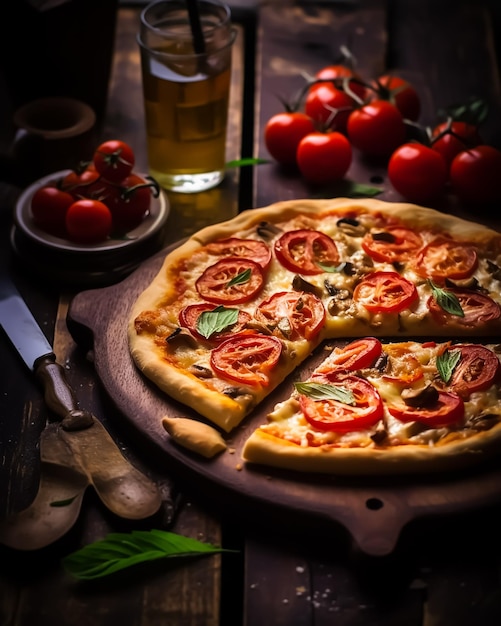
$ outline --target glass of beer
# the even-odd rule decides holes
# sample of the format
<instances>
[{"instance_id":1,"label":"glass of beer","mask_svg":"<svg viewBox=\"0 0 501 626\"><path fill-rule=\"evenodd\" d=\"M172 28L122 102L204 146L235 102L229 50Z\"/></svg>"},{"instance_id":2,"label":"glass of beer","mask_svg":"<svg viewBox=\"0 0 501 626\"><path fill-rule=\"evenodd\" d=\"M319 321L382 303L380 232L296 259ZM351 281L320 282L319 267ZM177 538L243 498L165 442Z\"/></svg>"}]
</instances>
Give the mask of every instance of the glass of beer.
<instances>
[{"instance_id":1,"label":"glass of beer","mask_svg":"<svg viewBox=\"0 0 501 626\"><path fill-rule=\"evenodd\" d=\"M142 80L145 111L149 172L163 188L177 192L192 193L213 188L223 180L225 168L226 136L230 85L232 48L236 33L232 26L229 6L218 0L160 0L149 4L142 12L138 41L141 53Z\"/></svg>"}]
</instances>

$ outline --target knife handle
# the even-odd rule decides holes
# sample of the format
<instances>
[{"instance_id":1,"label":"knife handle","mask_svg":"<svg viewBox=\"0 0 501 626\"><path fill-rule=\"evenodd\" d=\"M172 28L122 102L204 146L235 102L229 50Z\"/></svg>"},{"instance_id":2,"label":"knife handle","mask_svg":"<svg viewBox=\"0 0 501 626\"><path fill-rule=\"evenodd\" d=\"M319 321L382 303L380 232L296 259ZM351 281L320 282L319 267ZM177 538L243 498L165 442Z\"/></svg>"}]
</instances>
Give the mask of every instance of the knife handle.
<instances>
[{"instance_id":1,"label":"knife handle","mask_svg":"<svg viewBox=\"0 0 501 626\"><path fill-rule=\"evenodd\" d=\"M65 372L62 366L56 362L56 358L54 354L48 354L36 360L34 367L35 376L42 384L44 391L44 397L47 405L57 416L61 418L64 427L69 430L76 430L90 426L94 423L94 419L90 413L80 410L75 396L73 391L67 380Z\"/></svg>"}]
</instances>

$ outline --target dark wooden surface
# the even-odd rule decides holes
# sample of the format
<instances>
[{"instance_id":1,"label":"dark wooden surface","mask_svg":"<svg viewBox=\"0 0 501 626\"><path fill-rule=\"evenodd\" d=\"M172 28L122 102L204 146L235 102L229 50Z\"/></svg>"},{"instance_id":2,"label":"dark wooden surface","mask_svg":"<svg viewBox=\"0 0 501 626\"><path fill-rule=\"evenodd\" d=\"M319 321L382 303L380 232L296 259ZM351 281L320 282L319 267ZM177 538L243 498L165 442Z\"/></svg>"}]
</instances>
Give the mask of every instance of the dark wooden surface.
<instances>
[{"instance_id":1,"label":"dark wooden surface","mask_svg":"<svg viewBox=\"0 0 501 626\"><path fill-rule=\"evenodd\" d=\"M0 549L0 624L14 626L137 624L143 626L177 625L230 626L418 625L423 626L498 626L501 622L501 547L499 536L501 509L497 500L450 514L424 516L406 525L392 554L382 557L368 557L355 548L348 532L338 525L321 532L303 526L292 518L278 522L263 509L243 514L236 500L212 499L210 490L202 489L150 449L127 424L98 379L91 357L81 345L76 345L64 323L73 292L61 291L38 280L9 252L10 216L4 197L0 224L2 261L6 263L79 391L81 404L92 409L111 431L126 456L161 484L165 503L155 518L134 524L114 517L89 490L78 523L61 541L36 553ZM496 51L500 43L499 10L495 2L409 0L405 2L366 0L358 2L296 2L284 0L256 4L256 13L236 7L244 21L240 50L250 54L236 64L228 156L267 156L261 132L268 117L281 110L280 98L292 96L302 84L301 72L313 72L337 57L340 45L347 45L357 58L359 70L369 78L385 69L399 69L414 81L423 97L423 123L432 124L439 108L475 95L488 99L492 109L483 131L485 140L500 147L501 99ZM37 491L37 438L48 416L37 387L2 336L0 402L0 515L26 507ZM239 553L160 565L93 584L77 583L61 570L60 558L80 546L103 537L109 530L129 530L133 527L161 527L236 549ZM221 189L192 198L171 198L173 207L165 244L180 240L194 226L195 205L207 207L207 219L222 219L211 207L224 206L228 217L237 211L286 199L317 195L319 190L307 188L298 177L269 164L232 173ZM120 135L136 149L141 170L146 167L139 63L135 40L138 8L124 4L119 10L107 113L102 131L103 138ZM356 158L348 176L357 182L383 181L385 200L399 199L386 183L384 168L373 169ZM498 215L473 215L448 202L439 207L501 228Z\"/></svg>"}]
</instances>

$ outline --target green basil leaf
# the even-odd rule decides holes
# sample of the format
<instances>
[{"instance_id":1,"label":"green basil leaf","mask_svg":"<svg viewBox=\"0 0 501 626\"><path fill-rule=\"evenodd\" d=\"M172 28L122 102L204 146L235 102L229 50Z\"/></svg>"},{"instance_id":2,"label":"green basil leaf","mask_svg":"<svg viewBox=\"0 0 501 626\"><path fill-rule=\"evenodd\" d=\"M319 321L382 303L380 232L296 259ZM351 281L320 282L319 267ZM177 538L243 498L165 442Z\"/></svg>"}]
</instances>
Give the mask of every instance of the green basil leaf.
<instances>
[{"instance_id":1,"label":"green basil leaf","mask_svg":"<svg viewBox=\"0 0 501 626\"><path fill-rule=\"evenodd\" d=\"M343 271L343 270L346 266L346 262L343 262L336 266L331 265L327 265L320 262L316 262L316 266L317 264L323 271L331 273L339 273Z\"/></svg>"},{"instance_id":2,"label":"green basil leaf","mask_svg":"<svg viewBox=\"0 0 501 626\"><path fill-rule=\"evenodd\" d=\"M203 311L197 319L196 328L200 335L208 339L214 334L224 330L237 322L239 313L238 309L226 308L222 306L218 306L213 311Z\"/></svg>"},{"instance_id":3,"label":"green basil leaf","mask_svg":"<svg viewBox=\"0 0 501 626\"><path fill-rule=\"evenodd\" d=\"M228 169L245 166L250 166L263 164L272 163L272 161L268 159L248 157L244 158L230 161L225 164L225 168Z\"/></svg>"},{"instance_id":4,"label":"green basil leaf","mask_svg":"<svg viewBox=\"0 0 501 626\"><path fill-rule=\"evenodd\" d=\"M129 533L111 533L102 540L88 545L65 557L62 561L65 570L80 580L89 580L103 577L143 562L173 557L194 557L224 552L235 552L225 549L187 537L170 532L153 529L149 531L133 531Z\"/></svg>"},{"instance_id":5,"label":"green basil leaf","mask_svg":"<svg viewBox=\"0 0 501 626\"><path fill-rule=\"evenodd\" d=\"M428 282L432 290L434 298L439 306L445 311L453 315L460 317L464 317L464 312L456 295L452 292L441 288L436 285L430 280Z\"/></svg>"},{"instance_id":6,"label":"green basil leaf","mask_svg":"<svg viewBox=\"0 0 501 626\"><path fill-rule=\"evenodd\" d=\"M294 386L298 393L309 397L315 400L333 399L343 403L343 404L354 405L356 404L353 392L345 387L330 384L309 382L295 383Z\"/></svg>"},{"instance_id":7,"label":"green basil leaf","mask_svg":"<svg viewBox=\"0 0 501 626\"><path fill-rule=\"evenodd\" d=\"M229 281L226 286L229 287L234 285L241 284L246 282L250 279L251 275L251 269L249 268L238 274Z\"/></svg>"},{"instance_id":8,"label":"green basil leaf","mask_svg":"<svg viewBox=\"0 0 501 626\"><path fill-rule=\"evenodd\" d=\"M440 376L445 383L449 382L453 374L454 370L459 362L461 358L461 350L451 350L447 349L447 350L438 356L436 360L436 365Z\"/></svg>"}]
</instances>

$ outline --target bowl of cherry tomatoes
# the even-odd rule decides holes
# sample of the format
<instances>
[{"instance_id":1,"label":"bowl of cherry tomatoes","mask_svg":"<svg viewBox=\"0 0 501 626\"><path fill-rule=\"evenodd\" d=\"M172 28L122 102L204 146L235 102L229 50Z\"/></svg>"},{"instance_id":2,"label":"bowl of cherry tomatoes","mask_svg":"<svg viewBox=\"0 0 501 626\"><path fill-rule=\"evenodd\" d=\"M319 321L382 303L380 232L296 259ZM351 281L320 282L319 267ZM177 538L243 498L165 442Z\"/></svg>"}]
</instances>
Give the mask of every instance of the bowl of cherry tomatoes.
<instances>
[{"instance_id":1,"label":"bowl of cherry tomatoes","mask_svg":"<svg viewBox=\"0 0 501 626\"><path fill-rule=\"evenodd\" d=\"M97 147L92 160L77 170L63 170L41 178L24 190L17 202L11 239L14 249L32 269L55 281L81 285L111 284L129 274L143 260L162 247L164 229L169 211L167 198L153 178L134 170L134 152L125 142L110 139Z\"/></svg>"}]
</instances>

